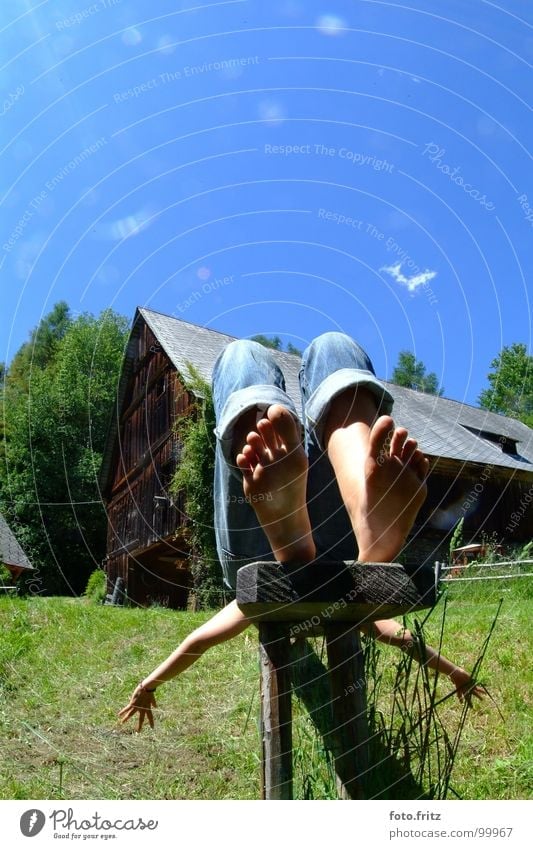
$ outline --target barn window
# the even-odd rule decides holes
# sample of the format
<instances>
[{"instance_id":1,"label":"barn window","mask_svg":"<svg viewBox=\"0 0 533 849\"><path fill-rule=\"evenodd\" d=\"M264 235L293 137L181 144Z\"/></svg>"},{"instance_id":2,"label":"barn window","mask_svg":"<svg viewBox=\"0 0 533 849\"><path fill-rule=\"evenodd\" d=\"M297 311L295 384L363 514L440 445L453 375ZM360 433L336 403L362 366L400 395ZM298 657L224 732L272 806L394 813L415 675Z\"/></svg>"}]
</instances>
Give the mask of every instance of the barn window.
<instances>
[{"instance_id":1,"label":"barn window","mask_svg":"<svg viewBox=\"0 0 533 849\"><path fill-rule=\"evenodd\" d=\"M500 434L470 427L463 424L462 427L474 435L483 440L500 448L504 454L515 456L518 456L517 445L517 440L505 435Z\"/></svg>"},{"instance_id":2,"label":"barn window","mask_svg":"<svg viewBox=\"0 0 533 849\"><path fill-rule=\"evenodd\" d=\"M155 396L157 400L166 392L167 386L167 382L165 376L159 378L156 384L155 391Z\"/></svg>"}]
</instances>

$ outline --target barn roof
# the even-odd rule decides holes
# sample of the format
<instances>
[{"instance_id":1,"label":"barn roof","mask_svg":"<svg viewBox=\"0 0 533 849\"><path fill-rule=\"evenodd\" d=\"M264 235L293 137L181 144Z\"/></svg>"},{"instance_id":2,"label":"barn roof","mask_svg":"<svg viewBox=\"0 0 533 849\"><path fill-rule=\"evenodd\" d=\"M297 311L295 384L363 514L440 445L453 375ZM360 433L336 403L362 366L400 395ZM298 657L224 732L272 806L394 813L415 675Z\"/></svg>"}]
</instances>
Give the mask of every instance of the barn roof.
<instances>
[{"instance_id":1,"label":"barn roof","mask_svg":"<svg viewBox=\"0 0 533 849\"><path fill-rule=\"evenodd\" d=\"M0 562L8 566L17 567L29 570L33 570L34 568L15 537L2 514L0 512Z\"/></svg>"},{"instance_id":2,"label":"barn roof","mask_svg":"<svg viewBox=\"0 0 533 849\"><path fill-rule=\"evenodd\" d=\"M428 456L481 464L488 464L505 469L533 472L533 430L516 420L453 400L423 393L383 381L395 399L394 412L395 422L407 428ZM164 314L140 307L136 312L132 332L132 340L137 336L140 316L147 323L163 349L179 373L186 378L188 374L188 365L192 364L206 381L210 381L213 367L219 354L234 337ZM282 352L272 351L285 376L287 391L300 410L300 402L298 376L300 357ZM102 483L108 480L114 437L112 429L104 455L101 478ZM119 386L118 410L126 388L129 373L128 354Z\"/></svg>"}]
</instances>

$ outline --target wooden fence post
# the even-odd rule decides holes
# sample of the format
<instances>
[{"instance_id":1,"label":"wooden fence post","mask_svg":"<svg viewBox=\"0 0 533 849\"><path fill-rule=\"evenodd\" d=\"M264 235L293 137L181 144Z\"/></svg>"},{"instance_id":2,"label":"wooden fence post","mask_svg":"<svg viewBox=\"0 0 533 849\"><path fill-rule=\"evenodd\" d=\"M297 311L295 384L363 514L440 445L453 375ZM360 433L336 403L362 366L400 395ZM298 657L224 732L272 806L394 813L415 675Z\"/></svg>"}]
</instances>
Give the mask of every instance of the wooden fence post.
<instances>
[{"instance_id":1,"label":"wooden fence post","mask_svg":"<svg viewBox=\"0 0 533 849\"><path fill-rule=\"evenodd\" d=\"M343 799L366 799L365 787L372 765L369 760L365 670L357 625L430 607L436 603L437 591L434 570L430 567L411 570L398 564L331 563L315 561L311 564L299 566L268 562L253 563L239 569L237 580L237 604L259 628L261 686L262 794L264 799L292 799L292 732L291 691L292 683L290 629L304 636L320 627L325 634L328 659L330 690L330 725L323 732L334 757L339 797Z\"/></svg>"},{"instance_id":2,"label":"wooden fence post","mask_svg":"<svg viewBox=\"0 0 533 849\"><path fill-rule=\"evenodd\" d=\"M262 799L292 799L292 721L291 682L289 668L290 646L287 626L278 623L260 622L259 627L261 713L262 769Z\"/></svg>"},{"instance_id":3,"label":"wooden fence post","mask_svg":"<svg viewBox=\"0 0 533 849\"><path fill-rule=\"evenodd\" d=\"M362 799L367 798L365 787L369 772L368 733L365 672L363 654L357 629L343 623L325 624L325 630L331 694L332 727L331 732L338 794L340 799Z\"/></svg>"}]
</instances>

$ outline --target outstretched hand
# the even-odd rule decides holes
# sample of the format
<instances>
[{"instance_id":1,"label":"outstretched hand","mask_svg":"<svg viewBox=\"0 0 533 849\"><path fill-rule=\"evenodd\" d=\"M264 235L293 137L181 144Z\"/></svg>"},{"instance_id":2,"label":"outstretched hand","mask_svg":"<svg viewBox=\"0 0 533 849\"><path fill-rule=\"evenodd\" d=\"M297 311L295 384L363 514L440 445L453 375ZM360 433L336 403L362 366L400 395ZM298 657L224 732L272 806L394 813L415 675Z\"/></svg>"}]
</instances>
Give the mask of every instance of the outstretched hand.
<instances>
[{"instance_id":1,"label":"outstretched hand","mask_svg":"<svg viewBox=\"0 0 533 849\"><path fill-rule=\"evenodd\" d=\"M481 700L486 695L486 691L484 687L476 683L465 669L458 667L449 675L456 688L455 692L458 698L462 703L465 699L469 705L473 696Z\"/></svg>"},{"instance_id":2,"label":"outstretched hand","mask_svg":"<svg viewBox=\"0 0 533 849\"><path fill-rule=\"evenodd\" d=\"M128 704L118 712L122 725L137 713L139 714L138 721L137 732L141 731L145 718L153 729L154 725L154 721L152 708L157 707L154 691L150 692L138 686L134 692Z\"/></svg>"}]
</instances>

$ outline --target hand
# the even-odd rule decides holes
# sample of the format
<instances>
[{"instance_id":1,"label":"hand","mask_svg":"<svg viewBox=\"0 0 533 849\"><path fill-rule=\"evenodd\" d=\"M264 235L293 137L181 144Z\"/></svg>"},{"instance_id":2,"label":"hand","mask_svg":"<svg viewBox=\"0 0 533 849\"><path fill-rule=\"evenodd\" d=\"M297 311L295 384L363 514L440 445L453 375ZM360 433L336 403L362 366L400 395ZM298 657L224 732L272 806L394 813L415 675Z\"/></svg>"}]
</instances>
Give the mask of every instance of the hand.
<instances>
[{"instance_id":1,"label":"hand","mask_svg":"<svg viewBox=\"0 0 533 849\"><path fill-rule=\"evenodd\" d=\"M456 695L461 702L466 699L467 703L471 703L472 696L476 696L480 701L486 694L485 688L476 683L465 669L458 667L449 675L456 688Z\"/></svg>"},{"instance_id":2,"label":"hand","mask_svg":"<svg viewBox=\"0 0 533 849\"><path fill-rule=\"evenodd\" d=\"M141 731L145 719L148 719L151 728L155 727L152 708L157 706L154 691L150 692L143 688L139 685L135 690L129 703L117 713L123 724L139 712L137 732Z\"/></svg>"}]
</instances>

